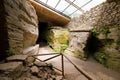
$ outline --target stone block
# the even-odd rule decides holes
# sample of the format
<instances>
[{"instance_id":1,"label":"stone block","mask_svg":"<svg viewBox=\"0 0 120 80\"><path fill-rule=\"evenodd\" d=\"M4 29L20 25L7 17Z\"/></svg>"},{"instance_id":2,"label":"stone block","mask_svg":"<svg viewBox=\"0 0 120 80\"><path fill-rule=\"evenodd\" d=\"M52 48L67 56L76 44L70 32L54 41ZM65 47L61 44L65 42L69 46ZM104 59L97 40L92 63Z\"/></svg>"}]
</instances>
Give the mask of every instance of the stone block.
<instances>
[{"instance_id":1,"label":"stone block","mask_svg":"<svg viewBox=\"0 0 120 80\"><path fill-rule=\"evenodd\" d=\"M20 76L23 68L23 63L21 62L7 62L9 63L0 64L0 75L6 76L9 77L16 78Z\"/></svg>"},{"instance_id":2,"label":"stone block","mask_svg":"<svg viewBox=\"0 0 120 80\"><path fill-rule=\"evenodd\" d=\"M25 61L28 56L29 55L14 55L9 57L8 56L7 61Z\"/></svg>"},{"instance_id":3,"label":"stone block","mask_svg":"<svg viewBox=\"0 0 120 80\"><path fill-rule=\"evenodd\" d=\"M39 67L43 66L47 66L47 64L45 62L35 61L34 64Z\"/></svg>"},{"instance_id":4,"label":"stone block","mask_svg":"<svg viewBox=\"0 0 120 80\"><path fill-rule=\"evenodd\" d=\"M32 66L31 69L30 69L32 74L36 74L40 71L39 70L37 66Z\"/></svg>"},{"instance_id":5,"label":"stone block","mask_svg":"<svg viewBox=\"0 0 120 80\"><path fill-rule=\"evenodd\" d=\"M36 44L36 45L28 48L23 51L23 54L32 55L38 54L39 50L39 44Z\"/></svg>"}]
</instances>

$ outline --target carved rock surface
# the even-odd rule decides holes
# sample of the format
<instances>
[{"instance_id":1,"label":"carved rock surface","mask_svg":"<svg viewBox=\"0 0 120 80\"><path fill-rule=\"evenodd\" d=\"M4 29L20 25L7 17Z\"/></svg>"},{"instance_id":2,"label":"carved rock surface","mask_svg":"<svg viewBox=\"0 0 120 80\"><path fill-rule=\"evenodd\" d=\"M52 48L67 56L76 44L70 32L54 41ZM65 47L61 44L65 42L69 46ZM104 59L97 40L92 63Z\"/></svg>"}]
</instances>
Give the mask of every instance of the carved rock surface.
<instances>
[{"instance_id":1,"label":"carved rock surface","mask_svg":"<svg viewBox=\"0 0 120 80\"><path fill-rule=\"evenodd\" d=\"M4 76L13 77L13 78L17 77L21 75L21 72L23 68L23 66L22 62L10 62L8 63L0 64L0 71L3 73L0 73L1 77L3 75ZM17 74L16 75L16 73L17 73Z\"/></svg>"},{"instance_id":2,"label":"carved rock surface","mask_svg":"<svg viewBox=\"0 0 120 80\"><path fill-rule=\"evenodd\" d=\"M4 17L5 19L5 23L2 24L6 26L3 26L7 28L6 32L7 30L8 35L7 36L9 37L5 39L8 40L9 49L11 49L15 52L14 53L18 54L20 53L26 48L35 44L38 36L38 21L35 9L34 8L29 1L30 0L4 0L3 3L0 3L4 5L4 9L5 13L3 16L6 16Z\"/></svg>"}]
</instances>

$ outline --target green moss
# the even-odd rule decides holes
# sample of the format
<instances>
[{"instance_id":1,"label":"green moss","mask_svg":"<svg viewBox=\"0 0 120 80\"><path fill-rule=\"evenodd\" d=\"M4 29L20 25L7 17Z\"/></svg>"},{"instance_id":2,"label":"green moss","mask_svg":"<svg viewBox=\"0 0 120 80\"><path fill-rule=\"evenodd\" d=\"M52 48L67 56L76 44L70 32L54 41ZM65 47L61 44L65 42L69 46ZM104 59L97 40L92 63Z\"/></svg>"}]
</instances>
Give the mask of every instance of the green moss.
<instances>
[{"instance_id":1,"label":"green moss","mask_svg":"<svg viewBox=\"0 0 120 80\"><path fill-rule=\"evenodd\" d=\"M120 45L120 39L118 39L114 42L119 45Z\"/></svg>"},{"instance_id":2,"label":"green moss","mask_svg":"<svg viewBox=\"0 0 120 80\"><path fill-rule=\"evenodd\" d=\"M93 54L95 55L94 56L97 61L104 65L105 65L106 61L108 57L106 54L107 53L101 52L97 52Z\"/></svg>"},{"instance_id":3,"label":"green moss","mask_svg":"<svg viewBox=\"0 0 120 80\"><path fill-rule=\"evenodd\" d=\"M58 52L63 52L68 46L68 37L69 33L68 29L58 28L54 28L56 29L51 29L47 31L47 34L46 39L49 45L53 50L53 51Z\"/></svg>"},{"instance_id":4,"label":"green moss","mask_svg":"<svg viewBox=\"0 0 120 80\"><path fill-rule=\"evenodd\" d=\"M91 31L93 36L98 36L100 33L100 31L95 28Z\"/></svg>"},{"instance_id":5,"label":"green moss","mask_svg":"<svg viewBox=\"0 0 120 80\"><path fill-rule=\"evenodd\" d=\"M84 53L77 49L76 49L72 51L73 55L74 56L78 58L83 60L87 60L87 56L88 57L86 53Z\"/></svg>"},{"instance_id":6,"label":"green moss","mask_svg":"<svg viewBox=\"0 0 120 80\"><path fill-rule=\"evenodd\" d=\"M113 58L108 58L106 64L107 67L117 71L120 72L120 59L119 58L115 58L111 57Z\"/></svg>"},{"instance_id":7,"label":"green moss","mask_svg":"<svg viewBox=\"0 0 120 80\"><path fill-rule=\"evenodd\" d=\"M10 50L6 50L8 56L10 56L15 55L14 51L12 50L14 49L8 49Z\"/></svg>"},{"instance_id":8,"label":"green moss","mask_svg":"<svg viewBox=\"0 0 120 80\"><path fill-rule=\"evenodd\" d=\"M109 29L110 28L103 28L101 31L102 34L105 35L106 39L108 38L108 34L111 33Z\"/></svg>"}]
</instances>

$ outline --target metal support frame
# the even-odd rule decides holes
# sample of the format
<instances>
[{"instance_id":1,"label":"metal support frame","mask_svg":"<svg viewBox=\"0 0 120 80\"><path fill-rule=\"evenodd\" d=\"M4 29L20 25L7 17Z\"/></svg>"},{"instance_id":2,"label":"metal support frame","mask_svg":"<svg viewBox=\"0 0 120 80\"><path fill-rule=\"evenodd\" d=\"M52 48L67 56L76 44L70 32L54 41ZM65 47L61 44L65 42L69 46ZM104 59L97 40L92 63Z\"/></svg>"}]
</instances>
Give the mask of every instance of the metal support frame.
<instances>
[{"instance_id":1,"label":"metal support frame","mask_svg":"<svg viewBox=\"0 0 120 80\"><path fill-rule=\"evenodd\" d=\"M69 5L61 11L59 12L60 11L56 10L56 8L59 4L61 1L62 0L59 0L55 6L52 10L53 10L65 15L65 16L67 15L63 13L66 9L70 7L71 5L77 9L77 10L74 11L70 14L66 16L70 16L79 10L80 12L84 13L85 11L81 8L85 6L92 1L94 0L90 0L83 5L81 6L79 6L74 3L76 0L71 1L69 0L65 0ZM47 5L48 1L49 0L46 0L45 5L46 6L48 6L48 3ZM52 7L49 6L50 10ZM39 1L39 2L40 2L41 1ZM38 1L38 0L37 0L37 1Z\"/></svg>"},{"instance_id":2,"label":"metal support frame","mask_svg":"<svg viewBox=\"0 0 120 80\"><path fill-rule=\"evenodd\" d=\"M62 12L64 12L75 0L71 2Z\"/></svg>"},{"instance_id":3,"label":"metal support frame","mask_svg":"<svg viewBox=\"0 0 120 80\"><path fill-rule=\"evenodd\" d=\"M69 0L64 0L73 6L77 9L83 13L84 13L84 10L80 7L73 3ZM72 3L73 4L71 4L71 3Z\"/></svg>"},{"instance_id":4,"label":"metal support frame","mask_svg":"<svg viewBox=\"0 0 120 80\"><path fill-rule=\"evenodd\" d=\"M55 10L56 8L60 2L62 0L59 0L54 8Z\"/></svg>"},{"instance_id":5,"label":"metal support frame","mask_svg":"<svg viewBox=\"0 0 120 80\"><path fill-rule=\"evenodd\" d=\"M66 58L76 69L86 77L89 79L87 80L93 80L93 79L80 69L70 60L67 56L62 53L57 54L53 53L46 53L48 54L44 54L32 55L34 58L42 62L44 62L50 60L59 56L61 56L61 66L62 70L59 69L53 66L53 68L61 72L62 72L63 79L64 77L65 79L64 71L65 73L64 68L64 58ZM37 56L44 56L47 55L56 55L45 60L43 60L43 61L38 58L35 57Z\"/></svg>"},{"instance_id":6,"label":"metal support frame","mask_svg":"<svg viewBox=\"0 0 120 80\"><path fill-rule=\"evenodd\" d=\"M48 0L46 0L46 5L48 2Z\"/></svg>"},{"instance_id":7,"label":"metal support frame","mask_svg":"<svg viewBox=\"0 0 120 80\"><path fill-rule=\"evenodd\" d=\"M89 1L80 7L81 8L82 8L92 1L94 0L91 0ZM78 8L77 10L76 10L69 15L70 16L79 10Z\"/></svg>"}]
</instances>

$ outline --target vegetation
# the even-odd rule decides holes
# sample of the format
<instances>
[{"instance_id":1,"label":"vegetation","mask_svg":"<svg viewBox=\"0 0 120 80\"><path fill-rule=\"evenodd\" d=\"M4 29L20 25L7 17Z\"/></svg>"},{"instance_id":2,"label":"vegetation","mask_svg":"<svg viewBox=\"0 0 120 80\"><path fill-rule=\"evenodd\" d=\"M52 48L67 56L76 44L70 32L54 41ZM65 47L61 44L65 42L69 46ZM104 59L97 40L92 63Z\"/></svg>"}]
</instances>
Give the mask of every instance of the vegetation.
<instances>
[{"instance_id":1,"label":"vegetation","mask_svg":"<svg viewBox=\"0 0 120 80\"><path fill-rule=\"evenodd\" d=\"M118 39L114 42L119 45L120 45L120 39Z\"/></svg>"},{"instance_id":2,"label":"vegetation","mask_svg":"<svg viewBox=\"0 0 120 80\"><path fill-rule=\"evenodd\" d=\"M46 32L48 33L46 34L50 36L46 36L46 39L49 47L50 47L54 50L52 51L59 52L63 52L68 46L68 37L69 33L68 29L58 28L53 29L55 28L51 29L50 29Z\"/></svg>"},{"instance_id":3,"label":"vegetation","mask_svg":"<svg viewBox=\"0 0 120 80\"><path fill-rule=\"evenodd\" d=\"M94 36L98 36L100 34L106 35L105 36L107 40L108 35L110 32L109 28L107 27L108 28L104 28L100 30L97 30L95 27L92 31L92 35Z\"/></svg>"},{"instance_id":4,"label":"vegetation","mask_svg":"<svg viewBox=\"0 0 120 80\"><path fill-rule=\"evenodd\" d=\"M101 30L101 33L105 35L105 36L107 40L108 35L110 32L109 28L105 28Z\"/></svg>"},{"instance_id":5,"label":"vegetation","mask_svg":"<svg viewBox=\"0 0 120 80\"><path fill-rule=\"evenodd\" d=\"M92 35L94 36L98 36L100 33L100 31L95 28L92 30Z\"/></svg>"},{"instance_id":6,"label":"vegetation","mask_svg":"<svg viewBox=\"0 0 120 80\"><path fill-rule=\"evenodd\" d=\"M7 50L6 51L8 56L10 56L15 55L14 51L11 49Z\"/></svg>"},{"instance_id":7,"label":"vegetation","mask_svg":"<svg viewBox=\"0 0 120 80\"><path fill-rule=\"evenodd\" d=\"M120 25L116 24L118 25L114 25L113 28L118 28L116 29L120 30Z\"/></svg>"},{"instance_id":8,"label":"vegetation","mask_svg":"<svg viewBox=\"0 0 120 80\"><path fill-rule=\"evenodd\" d=\"M107 53L101 52L98 52L94 53L94 56L96 60L100 62L100 63L105 65L105 63L108 57L106 54Z\"/></svg>"}]
</instances>

